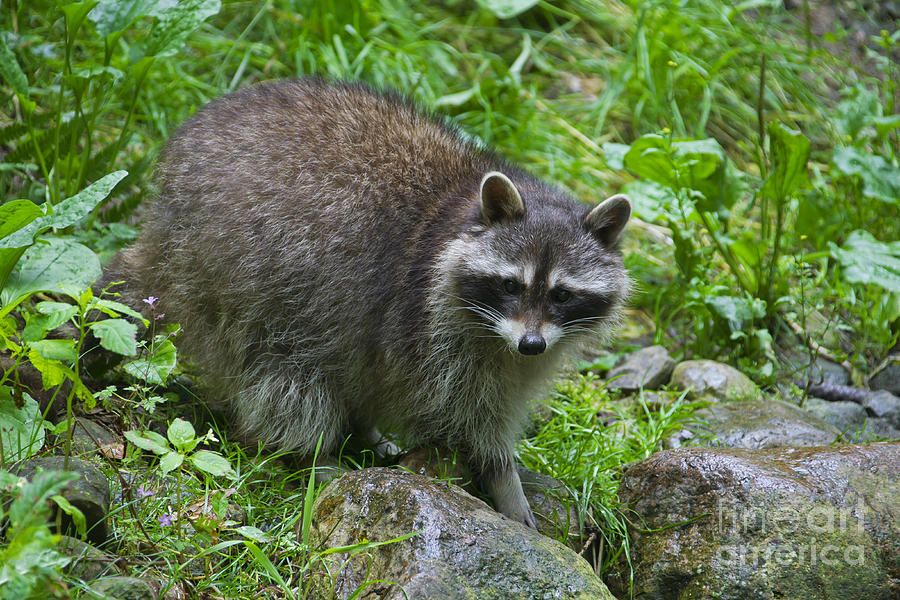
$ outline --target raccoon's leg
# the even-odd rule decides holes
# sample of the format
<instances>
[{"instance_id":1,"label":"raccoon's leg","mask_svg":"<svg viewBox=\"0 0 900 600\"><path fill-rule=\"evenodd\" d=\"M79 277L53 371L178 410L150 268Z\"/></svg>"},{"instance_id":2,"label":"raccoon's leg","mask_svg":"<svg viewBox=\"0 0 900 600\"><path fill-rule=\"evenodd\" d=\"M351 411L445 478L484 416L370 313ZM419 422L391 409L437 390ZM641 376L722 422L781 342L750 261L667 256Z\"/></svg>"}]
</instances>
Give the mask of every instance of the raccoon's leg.
<instances>
[{"instance_id":1,"label":"raccoon's leg","mask_svg":"<svg viewBox=\"0 0 900 600\"><path fill-rule=\"evenodd\" d=\"M373 451L380 457L397 456L403 452L401 448L386 438L377 428L373 426L367 430L365 435L367 439L372 446Z\"/></svg>"},{"instance_id":2,"label":"raccoon's leg","mask_svg":"<svg viewBox=\"0 0 900 600\"><path fill-rule=\"evenodd\" d=\"M532 511L524 494L519 476L515 466L515 459L510 455L504 460L492 463L482 470L480 477L482 489L490 495L493 500L498 511L510 518L520 522L533 529L537 528Z\"/></svg>"}]
</instances>

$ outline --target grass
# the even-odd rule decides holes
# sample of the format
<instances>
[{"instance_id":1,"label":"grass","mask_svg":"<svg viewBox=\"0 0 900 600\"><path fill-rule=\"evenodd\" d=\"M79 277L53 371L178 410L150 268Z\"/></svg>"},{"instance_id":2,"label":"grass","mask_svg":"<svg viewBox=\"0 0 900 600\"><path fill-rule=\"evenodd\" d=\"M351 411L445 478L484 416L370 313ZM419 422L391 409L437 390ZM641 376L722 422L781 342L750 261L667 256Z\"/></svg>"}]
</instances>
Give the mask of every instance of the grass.
<instances>
[{"instance_id":1,"label":"grass","mask_svg":"<svg viewBox=\"0 0 900 600\"><path fill-rule=\"evenodd\" d=\"M715 138L755 191L772 164L765 126L776 119L800 129L811 142L812 184L787 200L789 224L783 242L783 285L769 304L805 326L815 314L835 329L854 332L853 348L838 338L828 347L863 370L898 339L897 300L876 283L860 284L844 278L827 245L845 243L852 223L887 241L898 238L900 223L878 217L894 205L862 200L862 183L857 176L839 174L832 164L831 149L847 140L894 165L897 158L897 133L873 136L875 111L888 128L894 111L896 67L874 57L875 77L807 42L803 19L772 2L751 3L575 0L540 4L514 19L501 20L492 12L460 0L438 4L394 0L228 1L173 50L141 63L159 22L147 17L127 26L116 40L103 39L89 19L78 24L76 7L67 16L54 1L8 2L0 13L0 33L27 78L28 95L16 95L10 83L0 84L0 202L19 197L54 204L110 171L121 168L130 173L88 220L65 231L106 258L134 237L139 205L152 193L152 164L164 141L197 108L210 99L257 82L307 74L360 79L401 90L459 124L465 132L591 204L617 191L635 178L622 168L613 169L609 143L630 144L643 135L664 132L673 138ZM111 511L114 538L130 572L169 581L195 598L303 597L303 582L319 555L306 536L311 496L303 489L310 476L279 457L242 448L217 429L221 449L235 469L234 478L212 477L192 468L159 480L150 455L134 453L106 468L125 471L129 482ZM628 553L625 512L615 499L622 466L653 453L696 407L680 401L651 411L643 401L615 402L587 375L565 380L548 403L552 413L519 448L524 464L564 481L587 524L598 528L605 542L601 570ZM686 278L672 266L680 260L672 230L641 214L624 251L638 287L633 305L657 324L656 337L676 352L739 360L766 382L770 346L786 329L771 313L733 328L708 301L735 294L735 276L694 221L683 224L698 259L702 282ZM746 194L717 221L726 244L776 225L754 192ZM112 396L104 406L134 426L173 416L171 402L153 416ZM868 100L845 103L835 90L853 84L869 92ZM598 420L599 411L615 412L619 423L607 429ZM851 135L840 124L858 117L869 124ZM18 331L11 317L4 320L4 336ZM352 455L358 464L373 464L370 456ZM204 501L214 512L195 514ZM83 582L69 580L71 589L84 589ZM823 118L843 112L857 117Z\"/></svg>"}]
</instances>

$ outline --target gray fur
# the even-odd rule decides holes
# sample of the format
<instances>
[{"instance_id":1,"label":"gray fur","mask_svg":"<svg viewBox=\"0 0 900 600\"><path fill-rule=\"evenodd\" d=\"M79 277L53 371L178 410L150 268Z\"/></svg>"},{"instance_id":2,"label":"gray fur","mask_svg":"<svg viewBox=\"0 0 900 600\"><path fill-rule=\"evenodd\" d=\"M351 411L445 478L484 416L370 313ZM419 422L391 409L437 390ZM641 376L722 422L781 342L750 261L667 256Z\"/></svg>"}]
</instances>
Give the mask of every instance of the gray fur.
<instances>
[{"instance_id":1,"label":"gray fur","mask_svg":"<svg viewBox=\"0 0 900 600\"><path fill-rule=\"evenodd\" d=\"M629 284L615 243L631 211L626 198L590 213L559 191L464 140L453 128L421 112L400 97L361 85L308 79L257 86L213 101L182 127L167 145L158 165L160 196L147 210L140 239L114 259L105 280L127 279L124 295L133 305L152 293L168 319L184 326L178 346L202 367L212 391L230 400L240 431L249 438L311 454L321 433L327 452L336 449L348 431L371 432L373 427L400 433L407 444L444 444L464 453L503 512L529 525L535 525L515 474L512 453L527 417L529 400L544 392L560 365L584 342L596 343L612 326ZM609 300L608 310L572 323L549 323L546 280L555 278L591 287ZM515 311L487 307L462 293L467 278L498 273L501 266L529 278L522 295L502 300ZM525 356L514 349L520 331L546 333L551 344L537 356Z\"/></svg>"}]
</instances>

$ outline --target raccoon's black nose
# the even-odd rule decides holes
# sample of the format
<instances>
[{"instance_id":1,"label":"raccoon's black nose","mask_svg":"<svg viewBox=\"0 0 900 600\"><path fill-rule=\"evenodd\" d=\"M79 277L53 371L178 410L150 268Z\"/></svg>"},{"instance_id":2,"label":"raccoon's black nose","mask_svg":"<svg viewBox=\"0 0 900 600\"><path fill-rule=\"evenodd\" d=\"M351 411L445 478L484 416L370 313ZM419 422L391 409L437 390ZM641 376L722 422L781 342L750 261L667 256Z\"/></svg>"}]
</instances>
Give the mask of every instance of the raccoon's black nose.
<instances>
[{"instance_id":1,"label":"raccoon's black nose","mask_svg":"<svg viewBox=\"0 0 900 600\"><path fill-rule=\"evenodd\" d=\"M518 351L523 354L528 355L536 355L542 353L546 348L546 342L542 336L535 334L524 334L518 344Z\"/></svg>"}]
</instances>

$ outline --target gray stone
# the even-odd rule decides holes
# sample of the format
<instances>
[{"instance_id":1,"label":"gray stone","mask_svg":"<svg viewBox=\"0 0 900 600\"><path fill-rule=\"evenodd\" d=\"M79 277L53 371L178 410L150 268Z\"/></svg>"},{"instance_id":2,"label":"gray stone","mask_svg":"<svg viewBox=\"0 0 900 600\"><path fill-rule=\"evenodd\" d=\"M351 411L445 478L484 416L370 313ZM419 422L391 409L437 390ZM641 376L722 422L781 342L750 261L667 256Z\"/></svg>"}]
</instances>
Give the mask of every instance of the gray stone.
<instances>
[{"instance_id":1,"label":"gray stone","mask_svg":"<svg viewBox=\"0 0 900 600\"><path fill-rule=\"evenodd\" d=\"M627 392L637 391L641 389L654 390L667 383L676 364L664 347L656 345L643 348L626 356L623 362L609 371L607 377L609 387L615 389L621 389Z\"/></svg>"},{"instance_id":2,"label":"gray stone","mask_svg":"<svg viewBox=\"0 0 900 600\"><path fill-rule=\"evenodd\" d=\"M96 580L89 585L90 589L95 592L109 598L113 598L116 600L157 600L158 596L158 586L144 580L132 577L119 576L115 576Z\"/></svg>"},{"instance_id":3,"label":"gray stone","mask_svg":"<svg viewBox=\"0 0 900 600\"><path fill-rule=\"evenodd\" d=\"M73 561L64 568L64 572L70 577L88 581L94 580L106 575L119 573L116 563L119 559L89 544L71 536L62 536L59 546L59 551L65 555L73 557Z\"/></svg>"},{"instance_id":4,"label":"gray stone","mask_svg":"<svg viewBox=\"0 0 900 600\"><path fill-rule=\"evenodd\" d=\"M377 596L385 600L396 600L402 598L439 598L449 600L477 598L516 599L571 598L614 600L587 562L565 546L503 516L458 487L396 469L371 468L348 473L330 483L317 498L313 516L313 535L318 548L330 548L359 543L362 538L378 542L415 532L411 538L381 546L359 554L337 553L324 556L325 564L314 570L308 591L309 598L347 598L366 581L380 580Z\"/></svg>"},{"instance_id":5,"label":"gray stone","mask_svg":"<svg viewBox=\"0 0 900 600\"><path fill-rule=\"evenodd\" d=\"M838 438L840 431L820 418L795 406L776 400L752 401L724 403L715 403L697 412L697 416L706 422L689 426L695 433L706 436L713 435L721 445L738 448L764 448L786 446L811 446L828 445Z\"/></svg>"},{"instance_id":6,"label":"gray stone","mask_svg":"<svg viewBox=\"0 0 900 600\"><path fill-rule=\"evenodd\" d=\"M833 402L814 397L807 397L802 408L833 426L840 431L851 434L863 428L866 421L866 409L854 402L843 401L839 402Z\"/></svg>"},{"instance_id":7,"label":"gray stone","mask_svg":"<svg viewBox=\"0 0 900 600\"><path fill-rule=\"evenodd\" d=\"M518 470L524 493L533 511L539 532L546 536L564 543L570 548L576 551L580 550L586 538L580 528L575 499L563 483L553 478L520 466Z\"/></svg>"},{"instance_id":8,"label":"gray stone","mask_svg":"<svg viewBox=\"0 0 900 600\"><path fill-rule=\"evenodd\" d=\"M757 387L747 376L730 366L712 360L693 360L680 363L675 367L671 377L670 383L673 388L683 390L690 390L690 397L712 401L737 401L757 399L760 395Z\"/></svg>"},{"instance_id":9,"label":"gray stone","mask_svg":"<svg viewBox=\"0 0 900 600\"><path fill-rule=\"evenodd\" d=\"M100 545L108 539L108 530L107 515L111 499L109 483L106 477L98 467L87 461L70 457L67 471L79 474L79 479L66 486L61 495L84 514L86 522L88 540L95 545ZM37 469L64 471L64 456L46 456L24 462L18 475L31 479ZM74 531L71 521L66 514L63 515L64 532L68 529Z\"/></svg>"},{"instance_id":10,"label":"gray stone","mask_svg":"<svg viewBox=\"0 0 900 600\"><path fill-rule=\"evenodd\" d=\"M787 374L790 379L807 380L813 383L822 383L842 385L847 385L851 383L850 376L846 369L839 364L818 355L814 356L811 363L808 354L789 350L780 356L788 370Z\"/></svg>"},{"instance_id":11,"label":"gray stone","mask_svg":"<svg viewBox=\"0 0 900 600\"><path fill-rule=\"evenodd\" d=\"M890 392L883 390L872 392L865 398L864 405L866 410L871 416L885 419L890 425L896 428L900 428L900 398Z\"/></svg>"},{"instance_id":12,"label":"gray stone","mask_svg":"<svg viewBox=\"0 0 900 600\"><path fill-rule=\"evenodd\" d=\"M877 418L869 418L866 423L866 427L860 441L887 440L900 440L900 430L892 426L886 419Z\"/></svg>"},{"instance_id":13,"label":"gray stone","mask_svg":"<svg viewBox=\"0 0 900 600\"><path fill-rule=\"evenodd\" d=\"M873 376L869 381L869 387L874 390L886 390L896 395L900 396L900 362L895 361Z\"/></svg>"},{"instance_id":14,"label":"gray stone","mask_svg":"<svg viewBox=\"0 0 900 600\"><path fill-rule=\"evenodd\" d=\"M113 444L121 441L107 428L93 420L82 417L75 417L72 433L72 455L92 454L97 452L98 448L108 444ZM67 432L64 432L56 437L56 443L60 444L60 448L64 448Z\"/></svg>"},{"instance_id":15,"label":"gray stone","mask_svg":"<svg viewBox=\"0 0 900 600\"><path fill-rule=\"evenodd\" d=\"M715 598L723 600L772 599L888 600L895 597L900 573L900 443L757 450L685 448L660 452L627 468L619 492L623 505L632 511L630 534L635 587L633 597L645 600ZM629 566L622 560L608 582L619 597L628 597Z\"/></svg>"}]
</instances>

